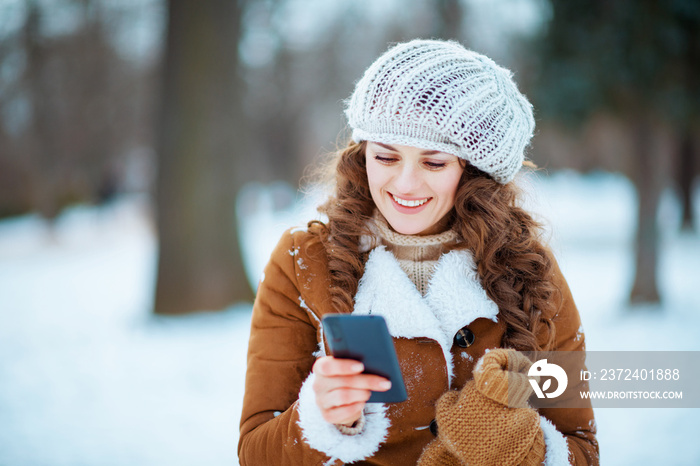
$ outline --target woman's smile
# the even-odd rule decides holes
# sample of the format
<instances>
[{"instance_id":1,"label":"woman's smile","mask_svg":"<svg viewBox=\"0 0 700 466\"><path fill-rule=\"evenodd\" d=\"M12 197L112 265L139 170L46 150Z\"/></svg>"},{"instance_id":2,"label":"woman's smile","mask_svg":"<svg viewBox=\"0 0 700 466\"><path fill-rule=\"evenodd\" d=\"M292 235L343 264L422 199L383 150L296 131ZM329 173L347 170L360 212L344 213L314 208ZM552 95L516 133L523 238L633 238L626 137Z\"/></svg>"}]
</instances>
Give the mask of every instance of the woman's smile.
<instances>
[{"instance_id":1,"label":"woman's smile","mask_svg":"<svg viewBox=\"0 0 700 466\"><path fill-rule=\"evenodd\" d=\"M391 193L388 193L391 197L399 207L407 208L412 209L407 212L415 212L420 211L415 208L421 207L428 203L432 199L431 197L419 199L407 199L399 197Z\"/></svg>"}]
</instances>

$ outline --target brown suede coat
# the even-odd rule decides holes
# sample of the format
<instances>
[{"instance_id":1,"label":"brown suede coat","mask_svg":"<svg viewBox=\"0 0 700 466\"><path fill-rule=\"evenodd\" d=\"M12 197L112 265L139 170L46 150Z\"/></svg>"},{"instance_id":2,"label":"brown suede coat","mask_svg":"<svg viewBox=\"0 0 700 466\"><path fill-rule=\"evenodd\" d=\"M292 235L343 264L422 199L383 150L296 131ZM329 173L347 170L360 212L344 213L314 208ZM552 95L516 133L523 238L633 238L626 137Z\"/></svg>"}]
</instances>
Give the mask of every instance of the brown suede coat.
<instances>
[{"instance_id":1,"label":"brown suede coat","mask_svg":"<svg viewBox=\"0 0 700 466\"><path fill-rule=\"evenodd\" d=\"M320 320L324 314L335 313L330 303L326 253L313 231L297 229L285 233L273 253L261 280L253 310L248 356L245 393L240 427L239 456L241 465L314 465L343 463L311 447L299 423L300 388L310 374L312 366L322 347ZM422 451L435 437L427 427L435 417L435 404L439 397L449 389L458 389L471 379L474 365L487 349L500 347L504 331L504 324L487 318L477 318L468 325L475 336L475 342L467 348L451 347L454 376L450 384L443 349L435 340L428 338L393 338L409 396L407 402L387 405L387 416L390 422L387 438L373 455L355 464L390 465L404 465L415 464ZM592 409L559 409L539 410L566 438L571 463L577 465L598 464L598 451ZM557 268L555 281L560 290L562 306L555 319L556 331L556 351L583 351L584 340L580 331L580 318L565 280Z\"/></svg>"}]
</instances>

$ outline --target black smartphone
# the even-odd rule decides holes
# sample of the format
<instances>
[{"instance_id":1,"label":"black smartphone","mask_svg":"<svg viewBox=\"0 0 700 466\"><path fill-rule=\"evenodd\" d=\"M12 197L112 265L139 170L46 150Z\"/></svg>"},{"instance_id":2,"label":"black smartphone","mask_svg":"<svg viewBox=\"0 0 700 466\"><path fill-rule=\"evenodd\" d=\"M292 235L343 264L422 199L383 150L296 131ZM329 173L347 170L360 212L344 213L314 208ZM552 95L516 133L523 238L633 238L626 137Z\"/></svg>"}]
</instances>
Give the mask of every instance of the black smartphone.
<instances>
[{"instance_id":1,"label":"black smartphone","mask_svg":"<svg viewBox=\"0 0 700 466\"><path fill-rule=\"evenodd\" d=\"M363 373L379 375L390 380L392 384L392 388L385 392L379 392L373 391L368 402L376 402L395 403L407 400L407 395L393 341L389 332L384 318L376 315L364 315L332 314L324 316L322 323L327 342L333 357L344 359L351 359L363 362L365 369Z\"/></svg>"}]
</instances>

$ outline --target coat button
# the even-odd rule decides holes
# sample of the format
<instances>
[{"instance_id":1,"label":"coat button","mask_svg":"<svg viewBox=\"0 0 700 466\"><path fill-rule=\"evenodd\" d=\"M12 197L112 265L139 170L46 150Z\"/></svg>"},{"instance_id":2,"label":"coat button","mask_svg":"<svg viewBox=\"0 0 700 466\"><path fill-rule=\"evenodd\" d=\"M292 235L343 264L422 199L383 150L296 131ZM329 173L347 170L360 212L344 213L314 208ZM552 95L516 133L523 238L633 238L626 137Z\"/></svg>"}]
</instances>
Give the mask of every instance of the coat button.
<instances>
[{"instance_id":1,"label":"coat button","mask_svg":"<svg viewBox=\"0 0 700 466\"><path fill-rule=\"evenodd\" d=\"M465 348L471 346L475 340L475 336L471 330L466 327L464 327L455 334L454 339L454 344L460 347Z\"/></svg>"},{"instance_id":2,"label":"coat button","mask_svg":"<svg viewBox=\"0 0 700 466\"><path fill-rule=\"evenodd\" d=\"M437 437L438 433L438 427L437 423L435 419L433 419L430 423L429 428L430 432L435 436Z\"/></svg>"}]
</instances>

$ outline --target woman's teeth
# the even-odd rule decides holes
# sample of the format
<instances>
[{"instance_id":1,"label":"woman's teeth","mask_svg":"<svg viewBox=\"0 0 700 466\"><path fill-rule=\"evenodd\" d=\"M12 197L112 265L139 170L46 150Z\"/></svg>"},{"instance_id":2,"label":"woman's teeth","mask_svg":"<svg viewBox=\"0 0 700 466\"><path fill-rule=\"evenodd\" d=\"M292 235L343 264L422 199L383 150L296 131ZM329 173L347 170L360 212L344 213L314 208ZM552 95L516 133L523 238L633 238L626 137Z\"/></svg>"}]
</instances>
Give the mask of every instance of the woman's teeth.
<instances>
[{"instance_id":1,"label":"woman's teeth","mask_svg":"<svg viewBox=\"0 0 700 466\"><path fill-rule=\"evenodd\" d=\"M396 197L398 196L392 195L393 199L400 205L407 207L416 207L422 205L427 202L430 198L427 198L419 200L406 200Z\"/></svg>"}]
</instances>

